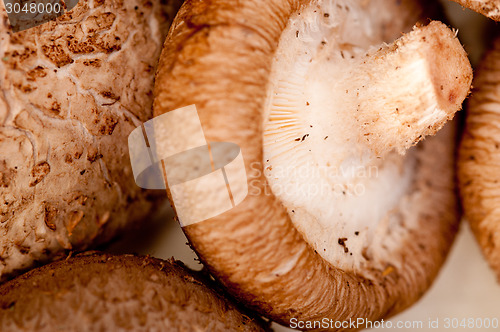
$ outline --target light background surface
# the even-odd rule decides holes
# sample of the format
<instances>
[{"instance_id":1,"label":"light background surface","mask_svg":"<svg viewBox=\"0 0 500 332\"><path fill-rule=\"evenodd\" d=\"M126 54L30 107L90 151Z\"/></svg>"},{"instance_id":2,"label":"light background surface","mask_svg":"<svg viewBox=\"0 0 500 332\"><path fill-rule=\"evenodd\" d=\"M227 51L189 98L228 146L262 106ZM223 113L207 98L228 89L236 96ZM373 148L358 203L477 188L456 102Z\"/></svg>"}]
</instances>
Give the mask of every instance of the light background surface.
<instances>
[{"instance_id":1,"label":"light background surface","mask_svg":"<svg viewBox=\"0 0 500 332\"><path fill-rule=\"evenodd\" d=\"M423 328L417 331L451 331L443 327L445 318L500 318L500 284L496 282L494 274L489 268L480 251L471 233L468 224L464 222L461 226L459 234L448 259L440 274L432 287L418 303L398 316L394 317L391 321L423 321L425 327L429 319L439 319L441 328L436 329ZM186 244L187 241L180 227L173 219L170 208L166 206L158 215L150 227L138 233L131 234L111 246L107 251L118 253L133 253L148 254L163 259L174 257L194 269L201 269L201 265L195 260L196 256ZM452 26L459 29L459 38L464 43L473 63L477 64L484 50L484 41L496 26L479 15L463 9L456 4L446 1L447 11L452 14L450 21ZM280 332L293 330L275 325L275 331ZM468 329L468 331L489 331L485 329Z\"/></svg>"}]
</instances>

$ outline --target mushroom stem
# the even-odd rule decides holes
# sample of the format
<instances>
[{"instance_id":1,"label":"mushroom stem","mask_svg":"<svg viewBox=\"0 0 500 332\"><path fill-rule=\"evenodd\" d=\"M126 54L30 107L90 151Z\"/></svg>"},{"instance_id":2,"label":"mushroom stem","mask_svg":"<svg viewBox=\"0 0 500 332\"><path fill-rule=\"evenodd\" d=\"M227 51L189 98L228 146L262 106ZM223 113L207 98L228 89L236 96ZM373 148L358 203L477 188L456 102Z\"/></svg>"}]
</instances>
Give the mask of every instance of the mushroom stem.
<instances>
[{"instance_id":1,"label":"mushroom stem","mask_svg":"<svg viewBox=\"0 0 500 332\"><path fill-rule=\"evenodd\" d=\"M401 154L427 136L435 134L461 107L462 101L468 94L472 78L472 70L468 59L455 34L440 22L432 22L428 26L418 27L392 44L368 53L360 62L344 82L348 97L345 101L356 107L355 122L360 129L358 139L369 146L376 156L382 156L391 151L396 150Z\"/></svg>"}]
</instances>

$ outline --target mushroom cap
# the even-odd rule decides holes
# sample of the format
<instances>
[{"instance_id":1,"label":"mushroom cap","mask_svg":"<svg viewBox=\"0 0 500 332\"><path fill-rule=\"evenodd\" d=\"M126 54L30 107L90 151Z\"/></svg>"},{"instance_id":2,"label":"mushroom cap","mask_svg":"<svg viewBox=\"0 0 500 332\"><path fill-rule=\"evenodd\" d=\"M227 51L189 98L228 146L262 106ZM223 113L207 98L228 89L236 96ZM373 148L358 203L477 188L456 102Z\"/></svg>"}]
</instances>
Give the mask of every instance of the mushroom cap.
<instances>
[{"instance_id":1,"label":"mushroom cap","mask_svg":"<svg viewBox=\"0 0 500 332\"><path fill-rule=\"evenodd\" d=\"M379 247L388 247L388 254L366 259L361 268L340 266L324 258L307 238L309 227L300 228L292 221L294 212L268 188L270 179L265 175L264 132L274 58L279 49L281 39L291 19L317 10L319 19L335 16L335 10L351 11L356 8L354 21L367 31L368 46L377 46L395 39L425 15L416 1L383 0L359 1L246 1L234 6L223 0L206 2L188 1L181 8L168 35L160 61L155 88L155 116L195 103L207 142L233 142L241 147L248 179L249 194L243 202L221 215L183 228L192 246L213 275L235 296L264 315L283 324L288 324L291 318L310 320L326 318L338 321L359 317L375 320L395 314L417 301L431 284L445 258L456 233L459 221L454 180L454 128L450 125L407 152L412 160L408 169L412 175L397 202L401 225L384 224L377 220ZM464 51L455 39L456 55L464 70L456 78L458 95L449 99L457 111L468 92L472 73ZM329 246L344 249L347 239L339 237ZM357 206L359 210L371 208L369 204ZM327 4L332 12L323 11L322 4ZM179 140L183 140L182 129L178 128ZM451 32L445 32L446 38L453 37ZM342 31L342 25L331 25Z\"/></svg>"},{"instance_id":2,"label":"mushroom cap","mask_svg":"<svg viewBox=\"0 0 500 332\"><path fill-rule=\"evenodd\" d=\"M135 186L128 156L127 138L129 133L141 123L152 117L152 93L155 70L163 41L171 21L182 1L174 0L165 2L140 0L80 0L77 6L69 13L45 24L17 33L11 33L5 9L0 9L0 230L0 279L4 279L16 271L30 268L34 261L43 261L69 249L80 249L108 240L120 229L138 222L153 206L153 201L158 199L157 194L145 191Z\"/></svg>"},{"instance_id":3,"label":"mushroom cap","mask_svg":"<svg viewBox=\"0 0 500 332\"><path fill-rule=\"evenodd\" d=\"M500 0L453 0L461 5L477 12L496 21L500 21Z\"/></svg>"},{"instance_id":4,"label":"mushroom cap","mask_svg":"<svg viewBox=\"0 0 500 332\"><path fill-rule=\"evenodd\" d=\"M0 286L0 327L2 331L117 331L199 331L203 330L218 331L263 331L267 329L263 321L248 315L215 289L216 285L200 272L191 271L180 262L171 259L166 261L149 257L129 255L116 256L102 253L90 252L69 259L58 261L30 271Z\"/></svg>"},{"instance_id":5,"label":"mushroom cap","mask_svg":"<svg viewBox=\"0 0 500 332\"><path fill-rule=\"evenodd\" d=\"M465 215L487 259L500 279L500 216L498 210L500 199L498 194L500 177L500 130L497 124L500 119L497 109L500 105L500 82L499 78L500 70L500 38L494 42L492 49L485 56L477 72L474 82L473 93L468 103L466 123L459 151L458 166L458 176L462 203Z\"/></svg>"}]
</instances>

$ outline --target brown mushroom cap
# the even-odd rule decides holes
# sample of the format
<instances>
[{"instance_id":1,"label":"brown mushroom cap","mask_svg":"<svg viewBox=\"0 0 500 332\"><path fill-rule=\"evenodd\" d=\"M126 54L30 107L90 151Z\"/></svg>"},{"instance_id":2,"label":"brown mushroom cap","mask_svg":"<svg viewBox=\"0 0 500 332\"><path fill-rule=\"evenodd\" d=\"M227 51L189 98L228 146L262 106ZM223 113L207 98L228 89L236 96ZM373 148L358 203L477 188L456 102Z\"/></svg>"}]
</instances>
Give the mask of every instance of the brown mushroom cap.
<instances>
[{"instance_id":1,"label":"brown mushroom cap","mask_svg":"<svg viewBox=\"0 0 500 332\"><path fill-rule=\"evenodd\" d=\"M208 280L203 274L189 270L181 263L172 259L167 261L153 258L130 255L117 256L98 253L87 253L65 260L61 260L31 271L0 286L0 330L6 331L171 331L263 331L268 329L262 320L252 317L241 311L231 302L214 289L214 283Z\"/></svg>"},{"instance_id":2,"label":"brown mushroom cap","mask_svg":"<svg viewBox=\"0 0 500 332\"><path fill-rule=\"evenodd\" d=\"M500 173L500 129L496 122L500 120L498 111L500 104L500 39L497 39L493 47L487 54L483 60L474 81L474 90L468 104L465 130L461 142L458 164L458 174L461 196L465 214L477 239L484 253L490 264L500 279L500 217L498 209L500 202L500 198L497 194L499 189Z\"/></svg>"},{"instance_id":3,"label":"brown mushroom cap","mask_svg":"<svg viewBox=\"0 0 500 332\"><path fill-rule=\"evenodd\" d=\"M463 6L482 14L496 21L500 21L500 0L453 0Z\"/></svg>"},{"instance_id":4,"label":"brown mushroom cap","mask_svg":"<svg viewBox=\"0 0 500 332\"><path fill-rule=\"evenodd\" d=\"M135 185L128 155L127 138L129 133L141 123L152 117L152 92L155 70L163 41L171 21L182 1L174 0L165 2L141 0L80 0L72 11L54 21L17 33L11 32L4 7L0 11L0 280L15 271L29 268L34 261L45 260L66 249L83 249L94 243L102 242L115 235L117 231L140 220L152 207L153 193L146 193Z\"/></svg>"},{"instance_id":5,"label":"brown mushroom cap","mask_svg":"<svg viewBox=\"0 0 500 332\"><path fill-rule=\"evenodd\" d=\"M160 62L155 89L155 116L195 103L208 142L233 142L241 147L248 178L249 194L245 200L233 209L217 217L183 228L191 244L212 273L237 297L266 316L283 324L289 324L290 319L310 320L326 318L338 321L359 317L376 320L399 312L417 300L431 284L446 256L457 229L458 217L453 168L454 144L453 127L446 127L437 135L426 140L407 152L407 158L399 155L426 135L432 135L459 109L470 88L472 72L465 53L452 32L437 23L416 30L393 45L383 46L399 37L424 15L416 1L377 0L365 1L245 1L236 6L218 0L207 2L187 1L181 9L167 38ZM329 18L335 19L338 11L354 11L359 15L357 24L367 29L367 43L353 46L355 57L362 58L367 51L375 62L389 54L405 57L405 40L427 47L429 57L424 61L421 73L436 73L436 79L424 78L422 89L415 90L416 99L423 90L432 90L433 102L421 97L421 103L405 104L406 125L418 128L428 107L443 112L417 136L401 127L401 140L376 141L386 143L368 145L375 158L403 160L411 160L407 169L411 174L408 187L404 188L391 217L382 222L367 216L366 227L377 230L375 250L367 255L361 250L353 255L361 264L354 266L347 264L353 252L345 251L351 241L339 234L326 232L334 240L321 248L308 238L310 227L299 227L293 215L296 211L289 204L269 190L269 178L265 173L265 130L273 81L273 72L276 68L275 57L280 52L294 64L293 51L280 50L285 32L292 22L310 14L315 18L303 24L314 32L316 22ZM367 118L379 115L382 122L389 119L399 110L397 106L385 115L375 113L386 109L368 109L364 114ZM337 264L322 256L321 249L335 249L342 255ZM356 206L358 210L369 210L377 206L376 202ZM396 89L385 91L384 97L393 94L399 97ZM357 31L334 25L337 31ZM400 184L392 182L387 189L400 188ZM384 71L376 71L374 76L383 79ZM182 128L178 128L178 138L182 141ZM292 136L287 139L293 144L297 137ZM420 78L418 69L411 77ZM382 125L377 132L384 138ZM346 122L349 129L354 128L358 132L354 125ZM348 238L359 236L353 231Z\"/></svg>"}]
</instances>

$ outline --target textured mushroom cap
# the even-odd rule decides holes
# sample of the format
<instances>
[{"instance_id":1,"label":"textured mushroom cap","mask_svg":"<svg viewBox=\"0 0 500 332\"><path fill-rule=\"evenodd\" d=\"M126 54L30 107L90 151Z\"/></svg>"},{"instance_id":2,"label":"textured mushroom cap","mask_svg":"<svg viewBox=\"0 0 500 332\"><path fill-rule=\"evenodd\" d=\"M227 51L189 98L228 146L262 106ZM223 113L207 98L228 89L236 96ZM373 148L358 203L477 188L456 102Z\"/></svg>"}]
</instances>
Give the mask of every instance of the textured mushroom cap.
<instances>
[{"instance_id":1,"label":"textured mushroom cap","mask_svg":"<svg viewBox=\"0 0 500 332\"><path fill-rule=\"evenodd\" d=\"M500 120L500 38L494 44L493 48L484 58L474 80L474 90L468 104L465 130L461 142L458 164L458 176L463 207L466 216L486 257L500 279L500 161L500 128L498 124Z\"/></svg>"},{"instance_id":2,"label":"textured mushroom cap","mask_svg":"<svg viewBox=\"0 0 500 332\"><path fill-rule=\"evenodd\" d=\"M0 287L0 329L5 332L10 331L203 331L262 331L266 328L262 321L250 317L241 311L232 303L217 292L213 283L200 273L191 271L181 263L173 260L165 261L153 258L130 255L116 256L98 253L87 253L65 260L58 261L31 271L8 282Z\"/></svg>"},{"instance_id":3,"label":"textured mushroom cap","mask_svg":"<svg viewBox=\"0 0 500 332\"><path fill-rule=\"evenodd\" d=\"M70 13L43 25L13 34L10 30L5 9L0 10L0 280L16 270L29 268L34 261L47 259L66 249L82 249L93 243L102 242L115 235L118 230L137 221L151 209L153 192L147 193L135 185L128 156L127 137L132 130L152 116L152 92L155 70L164 37L181 1L174 0L165 2L142 0L81 0Z\"/></svg>"},{"instance_id":4,"label":"textured mushroom cap","mask_svg":"<svg viewBox=\"0 0 500 332\"><path fill-rule=\"evenodd\" d=\"M390 247L390 254L367 262L360 272L341 268L324 260L304 239L303 233L292 224L290 216L294 211L286 210L281 201L271 192L264 171L263 133L273 59L290 18L308 6L318 9L318 20L334 15L323 12L318 3L326 3L339 10L352 10L351 6L369 12L375 24L359 19L359 25L371 32L373 40L390 42L401 36L401 31L408 31L423 15L416 1L382 0L360 1L245 1L233 6L223 0L209 2L187 1L178 14L164 46L155 87L155 116L191 104L196 104L207 142L233 142L241 147L248 178L249 194L245 200L233 209L217 217L182 228L202 260L231 293L266 316L286 325L290 319L310 320L326 318L338 321L359 317L374 320L397 313L415 302L431 284L446 256L457 229L458 218L453 169L454 149L453 127L446 127L436 136L428 138L411 151L414 160L409 169L412 174L409 185L398 200L402 218L396 213L401 226L381 222L377 239L381 247ZM456 77L465 89L458 98L458 107L467 94L471 78L470 64ZM345 246L345 239L340 238L332 245ZM460 48L458 55L466 60L465 52ZM368 205L359 205L358 210L362 211Z\"/></svg>"},{"instance_id":5,"label":"textured mushroom cap","mask_svg":"<svg viewBox=\"0 0 500 332\"><path fill-rule=\"evenodd\" d=\"M500 0L453 0L463 6L482 14L496 21L500 21Z\"/></svg>"}]
</instances>

